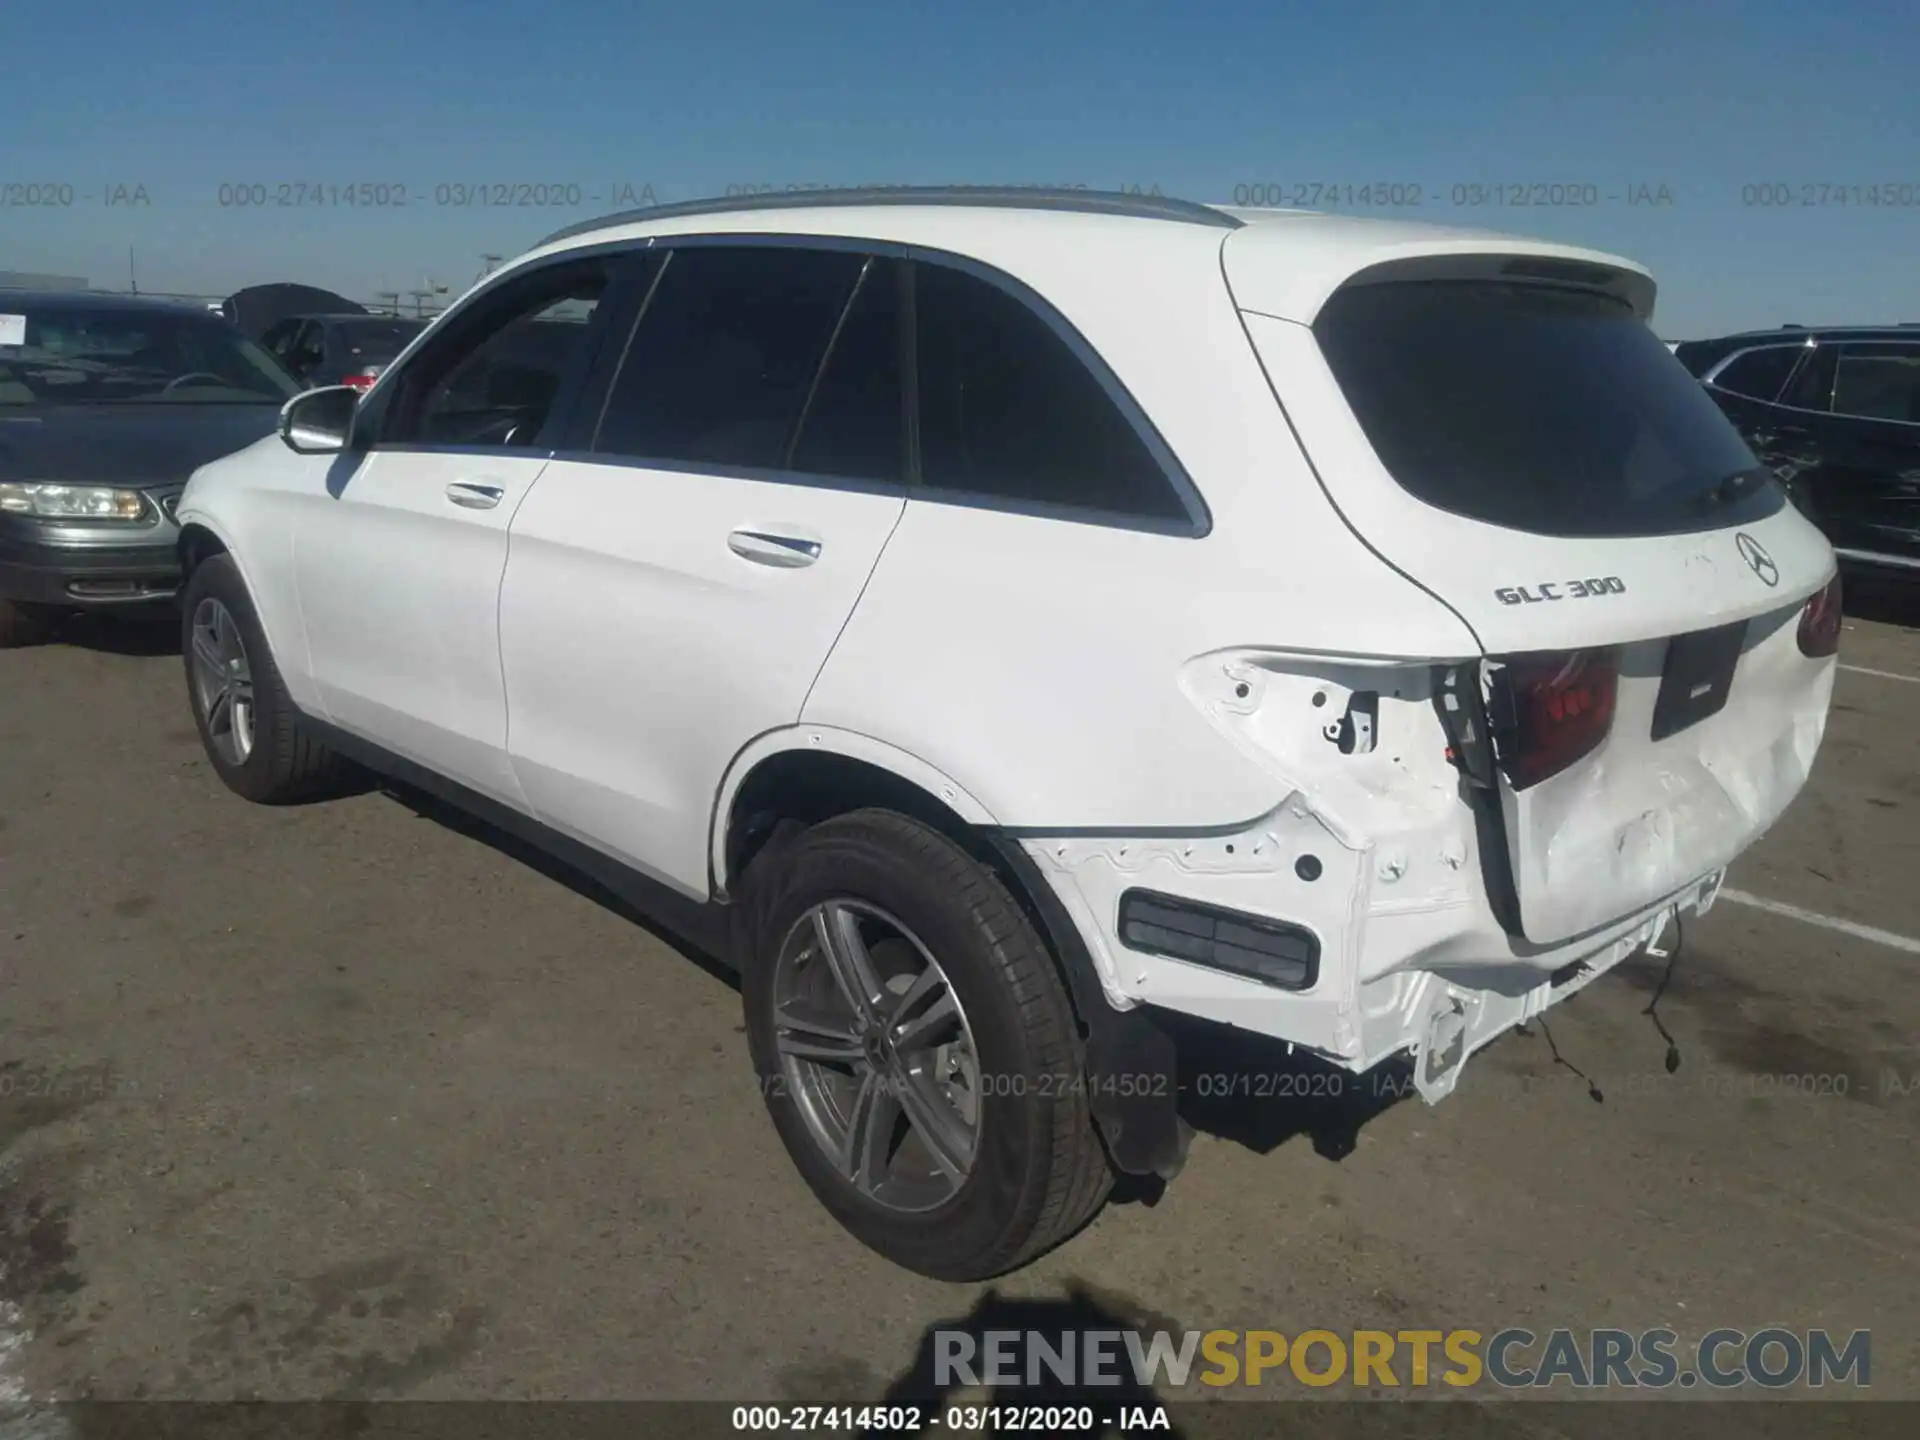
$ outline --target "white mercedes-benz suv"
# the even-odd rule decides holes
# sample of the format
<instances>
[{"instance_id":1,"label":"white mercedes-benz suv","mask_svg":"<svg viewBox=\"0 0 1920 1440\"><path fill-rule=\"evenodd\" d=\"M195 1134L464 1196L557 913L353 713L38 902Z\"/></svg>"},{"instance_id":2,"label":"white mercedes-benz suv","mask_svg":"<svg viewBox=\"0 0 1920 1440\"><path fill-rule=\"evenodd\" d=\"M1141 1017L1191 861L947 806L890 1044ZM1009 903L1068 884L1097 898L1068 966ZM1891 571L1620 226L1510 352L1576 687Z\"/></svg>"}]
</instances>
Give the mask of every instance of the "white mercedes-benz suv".
<instances>
[{"instance_id":1,"label":"white mercedes-benz suv","mask_svg":"<svg viewBox=\"0 0 1920 1440\"><path fill-rule=\"evenodd\" d=\"M317 797L365 769L438 792L645 903L676 904L741 972L749 1044L775 1126L810 1187L854 1236L901 1265L944 1279L982 1278L1021 1264L1086 1222L1120 1173L1172 1175L1191 1134L1179 1113L1173 1011L1273 1038L1342 1074L1405 1066L1429 1103L1450 1091L1469 1056L1710 905L1725 869L1795 798L1823 738L1840 624L1834 554L1648 325L1655 284L1635 263L1568 246L1423 225L1088 193L952 189L820 193L662 207L571 227L479 282L362 394L334 387L289 402L278 434L197 472L179 505L189 694L212 763L233 791L262 803Z\"/></svg>"}]
</instances>

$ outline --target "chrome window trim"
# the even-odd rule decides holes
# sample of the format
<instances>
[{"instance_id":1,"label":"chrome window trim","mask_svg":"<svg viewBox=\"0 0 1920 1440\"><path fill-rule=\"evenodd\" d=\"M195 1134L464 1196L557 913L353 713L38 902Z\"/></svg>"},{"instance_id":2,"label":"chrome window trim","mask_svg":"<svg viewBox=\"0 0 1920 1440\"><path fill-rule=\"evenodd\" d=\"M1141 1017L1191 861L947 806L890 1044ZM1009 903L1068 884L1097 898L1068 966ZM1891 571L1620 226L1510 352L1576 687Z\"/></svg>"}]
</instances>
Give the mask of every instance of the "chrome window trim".
<instances>
[{"instance_id":1,"label":"chrome window trim","mask_svg":"<svg viewBox=\"0 0 1920 1440\"><path fill-rule=\"evenodd\" d=\"M1784 394L1798 373L1799 365L1795 365L1788 373L1775 397L1766 398L1747 394L1719 384L1719 377L1736 362L1752 354L1773 350L1786 350L1804 353L1816 348L1816 342L1810 338L1802 341L1774 342L1747 346L1735 351L1715 362L1700 378L1700 383L1723 393L1767 404L1776 404L1780 394Z\"/></svg>"}]
</instances>

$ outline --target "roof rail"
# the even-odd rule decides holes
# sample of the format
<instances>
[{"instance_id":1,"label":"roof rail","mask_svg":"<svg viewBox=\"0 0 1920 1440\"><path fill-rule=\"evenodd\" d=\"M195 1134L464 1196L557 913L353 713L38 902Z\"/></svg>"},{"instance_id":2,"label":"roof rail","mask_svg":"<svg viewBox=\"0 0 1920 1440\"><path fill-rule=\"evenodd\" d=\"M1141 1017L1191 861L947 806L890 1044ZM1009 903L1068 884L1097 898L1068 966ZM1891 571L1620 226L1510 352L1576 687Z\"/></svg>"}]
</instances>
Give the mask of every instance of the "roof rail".
<instances>
[{"instance_id":1,"label":"roof rail","mask_svg":"<svg viewBox=\"0 0 1920 1440\"><path fill-rule=\"evenodd\" d=\"M1242 221L1218 209L1192 201L1119 192L1044 187L998 186L900 186L795 191L679 202L619 212L566 227L544 238L535 248L614 226L678 217L771 210L889 205L953 205L1061 211L1169 220L1232 230L1243 227Z\"/></svg>"}]
</instances>

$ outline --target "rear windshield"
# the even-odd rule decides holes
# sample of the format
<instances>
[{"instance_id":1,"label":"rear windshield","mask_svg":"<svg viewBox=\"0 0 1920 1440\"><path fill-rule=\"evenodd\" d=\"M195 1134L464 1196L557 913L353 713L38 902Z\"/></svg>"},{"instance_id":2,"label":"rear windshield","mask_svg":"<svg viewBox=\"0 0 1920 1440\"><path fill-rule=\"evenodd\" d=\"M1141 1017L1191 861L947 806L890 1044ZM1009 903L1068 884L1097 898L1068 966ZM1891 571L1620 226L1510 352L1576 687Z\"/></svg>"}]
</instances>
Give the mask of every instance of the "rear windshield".
<instances>
[{"instance_id":1,"label":"rear windshield","mask_svg":"<svg viewBox=\"0 0 1920 1440\"><path fill-rule=\"evenodd\" d=\"M1703 388L1626 304L1594 293L1492 281L1359 284L1334 294L1313 327L1323 353L1379 458L1398 484L1425 503L1474 519L1538 534L1569 536L1645 535L1747 523L1779 510L1785 496Z\"/></svg>"},{"instance_id":2,"label":"rear windshield","mask_svg":"<svg viewBox=\"0 0 1920 1440\"><path fill-rule=\"evenodd\" d=\"M393 359L425 328L422 322L376 320L335 322L335 329L341 342L350 353L372 359Z\"/></svg>"}]
</instances>

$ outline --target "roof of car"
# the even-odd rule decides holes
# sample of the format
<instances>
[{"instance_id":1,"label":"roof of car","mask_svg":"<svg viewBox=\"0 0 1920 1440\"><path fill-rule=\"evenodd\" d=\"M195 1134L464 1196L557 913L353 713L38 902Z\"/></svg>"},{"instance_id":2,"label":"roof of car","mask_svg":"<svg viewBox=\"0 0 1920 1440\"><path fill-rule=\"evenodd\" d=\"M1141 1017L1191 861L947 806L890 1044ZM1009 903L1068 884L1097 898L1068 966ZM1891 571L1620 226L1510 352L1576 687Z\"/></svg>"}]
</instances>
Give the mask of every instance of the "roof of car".
<instances>
[{"instance_id":1,"label":"roof of car","mask_svg":"<svg viewBox=\"0 0 1920 1440\"><path fill-rule=\"evenodd\" d=\"M426 318L353 312L313 312L287 316L281 322L318 320L322 321L388 324L419 324L423 329L428 322Z\"/></svg>"},{"instance_id":2,"label":"roof of car","mask_svg":"<svg viewBox=\"0 0 1920 1440\"><path fill-rule=\"evenodd\" d=\"M519 263L590 245L700 235L805 235L951 251L1006 270L1047 292L1055 281L1077 289L1093 270L1108 288L1114 275L1126 274L1137 289L1173 264L1201 263L1219 280L1223 240L1229 280L1241 308L1309 323L1327 296L1361 270L1396 262L1492 254L1532 258L1547 265L1603 267L1642 314L1651 313L1653 278L1637 264L1602 252L1483 230L1306 211L1221 206L1129 193L996 187L900 187L880 190L806 191L682 203L620 213L565 228L547 237ZM1101 246L1104 265L1087 264L1090 245Z\"/></svg>"},{"instance_id":3,"label":"roof of car","mask_svg":"<svg viewBox=\"0 0 1920 1440\"><path fill-rule=\"evenodd\" d=\"M1858 340L1894 340L1920 343L1920 322L1903 322L1898 324L1877 326L1846 325L1824 326L1786 325L1774 328L1745 331L1686 343L1691 346L1722 345L1798 344L1825 338L1842 338Z\"/></svg>"},{"instance_id":4,"label":"roof of car","mask_svg":"<svg viewBox=\"0 0 1920 1440\"><path fill-rule=\"evenodd\" d=\"M196 304L173 299L92 291L0 290L0 312L12 307L33 307L56 306L65 310L92 310L104 313L159 313L207 318L210 313Z\"/></svg>"}]
</instances>

